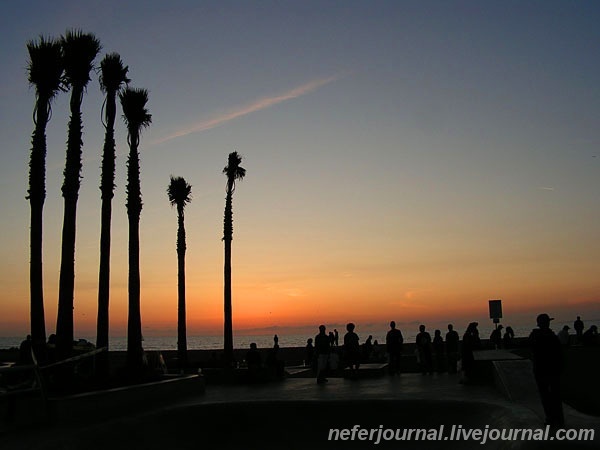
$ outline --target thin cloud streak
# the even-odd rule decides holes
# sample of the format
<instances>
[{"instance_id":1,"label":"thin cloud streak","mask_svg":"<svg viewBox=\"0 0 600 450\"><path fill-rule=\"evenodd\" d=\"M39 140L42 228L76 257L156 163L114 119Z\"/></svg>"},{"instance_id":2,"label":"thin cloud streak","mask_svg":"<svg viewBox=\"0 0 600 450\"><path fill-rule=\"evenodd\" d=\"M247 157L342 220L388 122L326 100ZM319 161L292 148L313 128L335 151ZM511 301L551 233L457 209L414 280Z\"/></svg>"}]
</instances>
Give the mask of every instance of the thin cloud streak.
<instances>
[{"instance_id":1,"label":"thin cloud streak","mask_svg":"<svg viewBox=\"0 0 600 450\"><path fill-rule=\"evenodd\" d=\"M248 105L240 106L220 115L210 118L189 126L154 142L156 144L160 144L175 138L185 136L197 132L206 131L224 124L230 121L257 111L263 110L270 107L288 100L294 99L314 91L327 84L339 79L341 75L336 75L329 77L315 80L297 87L280 95L259 99Z\"/></svg>"}]
</instances>

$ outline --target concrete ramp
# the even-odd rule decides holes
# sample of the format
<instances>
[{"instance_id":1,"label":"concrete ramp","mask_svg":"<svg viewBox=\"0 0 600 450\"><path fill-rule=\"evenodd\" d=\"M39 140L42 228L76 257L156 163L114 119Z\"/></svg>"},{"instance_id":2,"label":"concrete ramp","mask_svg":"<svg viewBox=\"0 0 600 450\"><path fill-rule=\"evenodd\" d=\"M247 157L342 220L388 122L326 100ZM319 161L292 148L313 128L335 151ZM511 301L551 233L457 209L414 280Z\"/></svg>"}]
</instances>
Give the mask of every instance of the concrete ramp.
<instances>
[{"instance_id":1,"label":"concrete ramp","mask_svg":"<svg viewBox=\"0 0 600 450\"><path fill-rule=\"evenodd\" d=\"M495 386L509 400L530 410L543 422L545 417L537 387L533 374L532 362L526 358L521 360L515 360L493 361ZM600 438L600 418L581 413L563 402L563 410L565 418L565 427L570 428L592 428L596 430L596 439L592 442L571 442L571 448L598 448L598 442ZM548 448L555 448L548 441Z\"/></svg>"},{"instance_id":2,"label":"concrete ramp","mask_svg":"<svg viewBox=\"0 0 600 450\"><path fill-rule=\"evenodd\" d=\"M520 360L500 361L493 361L496 377L495 381L497 387L509 400L517 402L526 402L538 399L537 387L533 375L533 370L531 361L527 359Z\"/></svg>"},{"instance_id":3,"label":"concrete ramp","mask_svg":"<svg viewBox=\"0 0 600 450\"><path fill-rule=\"evenodd\" d=\"M494 381L498 390L509 400L526 406L530 409L542 420L544 420L544 414L533 373L532 362L527 359L520 359L518 360L509 360L493 361L494 373Z\"/></svg>"}]
</instances>

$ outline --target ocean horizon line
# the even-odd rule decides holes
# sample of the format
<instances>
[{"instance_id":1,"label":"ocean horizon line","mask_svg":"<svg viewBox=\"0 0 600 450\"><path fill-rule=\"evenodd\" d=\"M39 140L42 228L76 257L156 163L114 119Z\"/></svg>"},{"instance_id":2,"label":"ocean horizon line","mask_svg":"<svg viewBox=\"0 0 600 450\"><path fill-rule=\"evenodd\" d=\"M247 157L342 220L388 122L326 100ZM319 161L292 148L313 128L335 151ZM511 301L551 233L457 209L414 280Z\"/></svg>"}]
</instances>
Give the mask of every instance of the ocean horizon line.
<instances>
[{"instance_id":1,"label":"ocean horizon line","mask_svg":"<svg viewBox=\"0 0 600 450\"><path fill-rule=\"evenodd\" d=\"M290 329L282 327L269 333L262 333L250 334L245 331L234 333L234 349L247 349L253 341L260 348L271 348L274 344L274 335L278 335L278 346L283 347L302 347L306 345L307 339L314 338L318 332L317 328L312 332L285 332ZM187 350L223 350L223 335L200 334L196 335L187 335ZM143 348L148 351L177 350L177 335L174 333L157 335L148 334L143 337ZM385 344L386 329L382 327L375 330L366 328L357 330L359 337L360 343L364 343L368 336L372 336L373 341L377 340L379 344ZM109 337L109 351L122 351L127 349L127 336L115 335ZM18 347L25 337L9 336L0 336L0 349L8 349ZM411 343L415 341L418 330L417 326L407 329L403 326L402 331L405 343ZM527 337L535 326L512 326L516 338ZM485 340L489 338L493 325L480 323L479 328L481 339ZM556 333L565 325L570 326L573 333L571 322L556 321L551 324L553 329ZM84 335L76 337L75 341L82 339L95 345L95 337ZM346 331L341 325L338 329L340 343L344 342L343 337ZM462 336L464 329L455 325L454 329ZM433 337L434 327L428 327L427 330ZM444 338L447 329L440 329ZM333 331L332 327L327 331ZM589 323L598 322L593 320Z\"/></svg>"}]
</instances>

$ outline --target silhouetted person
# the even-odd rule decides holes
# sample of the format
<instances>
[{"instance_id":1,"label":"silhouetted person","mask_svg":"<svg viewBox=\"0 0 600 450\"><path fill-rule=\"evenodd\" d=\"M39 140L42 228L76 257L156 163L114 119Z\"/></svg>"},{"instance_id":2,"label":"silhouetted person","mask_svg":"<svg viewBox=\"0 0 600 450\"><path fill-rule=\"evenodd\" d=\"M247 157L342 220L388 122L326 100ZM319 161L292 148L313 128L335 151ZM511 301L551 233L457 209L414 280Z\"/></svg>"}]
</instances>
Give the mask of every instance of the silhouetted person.
<instances>
[{"instance_id":1,"label":"silhouetted person","mask_svg":"<svg viewBox=\"0 0 600 450\"><path fill-rule=\"evenodd\" d=\"M152 375L157 376L163 375L168 373L168 369L164 360L162 353L158 351L153 351L148 353L147 357L148 365L149 370Z\"/></svg>"},{"instance_id":2,"label":"silhouetted person","mask_svg":"<svg viewBox=\"0 0 600 450\"><path fill-rule=\"evenodd\" d=\"M584 346L592 346L597 345L598 341L598 330L596 325L592 325L589 329L584 332L582 336L582 342Z\"/></svg>"},{"instance_id":3,"label":"silhouetted person","mask_svg":"<svg viewBox=\"0 0 600 450\"><path fill-rule=\"evenodd\" d=\"M449 323L448 327L448 331L446 334L446 350L448 362L448 373L457 373L457 363L459 355L459 336L457 332L453 329L453 325Z\"/></svg>"},{"instance_id":4,"label":"silhouetted person","mask_svg":"<svg viewBox=\"0 0 600 450\"><path fill-rule=\"evenodd\" d=\"M312 368L314 364L313 365L314 357L314 350L313 341L312 337L307 339L307 344L305 348L305 365Z\"/></svg>"},{"instance_id":5,"label":"silhouetted person","mask_svg":"<svg viewBox=\"0 0 600 450\"><path fill-rule=\"evenodd\" d=\"M19 364L33 364L32 353L31 355L32 349L32 340L31 335L27 335L25 340L22 341L19 348Z\"/></svg>"},{"instance_id":6,"label":"silhouetted person","mask_svg":"<svg viewBox=\"0 0 600 450\"><path fill-rule=\"evenodd\" d=\"M564 424L564 420L560 390L560 375L562 362L561 347L558 338L550 328L550 321L554 320L546 314L540 314L537 318L537 322L538 328L532 331L529 338L532 351L533 371L536 382L540 395L543 408L546 416L545 423L553 427L562 427Z\"/></svg>"},{"instance_id":7,"label":"silhouetted person","mask_svg":"<svg viewBox=\"0 0 600 450\"><path fill-rule=\"evenodd\" d=\"M569 331L570 327L568 325L564 325L557 335L559 339L559 341L563 346L567 346L570 344L570 340Z\"/></svg>"},{"instance_id":8,"label":"silhouetted person","mask_svg":"<svg viewBox=\"0 0 600 450\"><path fill-rule=\"evenodd\" d=\"M501 331L504 327L502 325L498 325L492 332L490 336L490 344L492 348L497 349L501 348L502 340L502 336Z\"/></svg>"},{"instance_id":9,"label":"silhouetted person","mask_svg":"<svg viewBox=\"0 0 600 450\"><path fill-rule=\"evenodd\" d=\"M334 345L337 346L339 345L339 334L337 329L334 329Z\"/></svg>"},{"instance_id":10,"label":"silhouetted person","mask_svg":"<svg viewBox=\"0 0 600 450\"><path fill-rule=\"evenodd\" d=\"M433 373L432 346L432 341L431 336L425 329L425 325L419 325L419 332L416 337L416 342L420 365L422 374L428 373L431 374Z\"/></svg>"},{"instance_id":11,"label":"silhouetted person","mask_svg":"<svg viewBox=\"0 0 600 450\"><path fill-rule=\"evenodd\" d=\"M373 342L372 355L372 359L375 361L382 361L383 358L382 351L378 342L378 340L374 340Z\"/></svg>"},{"instance_id":12,"label":"silhouetted person","mask_svg":"<svg viewBox=\"0 0 600 450\"><path fill-rule=\"evenodd\" d=\"M329 332L328 334L330 346L333 347L335 344L335 336L333 332Z\"/></svg>"},{"instance_id":13,"label":"silhouetted person","mask_svg":"<svg viewBox=\"0 0 600 450\"><path fill-rule=\"evenodd\" d=\"M578 342L581 343L582 336L584 329L584 324L579 315L574 322L574 329L576 333L577 339Z\"/></svg>"},{"instance_id":14,"label":"silhouetted person","mask_svg":"<svg viewBox=\"0 0 600 450\"><path fill-rule=\"evenodd\" d=\"M319 325L319 334L316 335L315 340L315 352L317 359L317 383L322 384L328 381L325 376L326 371L328 366L331 349L330 337L326 333L326 327L323 325Z\"/></svg>"},{"instance_id":15,"label":"silhouetted person","mask_svg":"<svg viewBox=\"0 0 600 450\"><path fill-rule=\"evenodd\" d=\"M350 368L352 377L356 376L360 365L360 350L359 339L358 335L354 332L355 328L355 323L348 323L346 326L347 333L344 336L344 353L345 361Z\"/></svg>"},{"instance_id":16,"label":"silhouetted person","mask_svg":"<svg viewBox=\"0 0 600 450\"><path fill-rule=\"evenodd\" d=\"M273 339L274 341L274 347L278 347L279 338L278 338L277 334L275 334Z\"/></svg>"},{"instance_id":17,"label":"silhouetted person","mask_svg":"<svg viewBox=\"0 0 600 450\"><path fill-rule=\"evenodd\" d=\"M262 359L260 354L257 348L257 344L253 342L250 344L250 348L246 354L246 363L249 371L253 371L256 372L261 367L262 363Z\"/></svg>"},{"instance_id":18,"label":"silhouetted person","mask_svg":"<svg viewBox=\"0 0 600 450\"><path fill-rule=\"evenodd\" d=\"M445 372L445 363L444 346L444 342L440 330L437 328L434 332L434 337L432 343L434 353L435 357L435 370L439 373Z\"/></svg>"},{"instance_id":19,"label":"silhouetted person","mask_svg":"<svg viewBox=\"0 0 600 450\"><path fill-rule=\"evenodd\" d=\"M386 335L386 350L388 354L388 367L390 375L399 374L403 343L403 337L401 332L398 328L397 330L395 321L390 321L390 329Z\"/></svg>"},{"instance_id":20,"label":"silhouetted person","mask_svg":"<svg viewBox=\"0 0 600 450\"><path fill-rule=\"evenodd\" d=\"M475 359L473 351L479 347L479 336L477 328L478 324L477 322L471 322L468 326L463 336L461 350L461 361L463 374L464 378L462 382L467 383L473 380Z\"/></svg>"},{"instance_id":21,"label":"silhouetted person","mask_svg":"<svg viewBox=\"0 0 600 450\"><path fill-rule=\"evenodd\" d=\"M505 328L505 332L503 338L503 346L505 349L509 349L514 347L514 331L510 325Z\"/></svg>"},{"instance_id":22,"label":"silhouetted person","mask_svg":"<svg viewBox=\"0 0 600 450\"><path fill-rule=\"evenodd\" d=\"M363 361L368 362L370 361L373 348L372 339L372 335L369 335L362 347L362 357Z\"/></svg>"},{"instance_id":23,"label":"silhouetted person","mask_svg":"<svg viewBox=\"0 0 600 450\"><path fill-rule=\"evenodd\" d=\"M279 357L279 346L275 345L273 348L268 351L267 356L265 360L265 366L268 371L271 378L282 379L285 373L284 368L284 363Z\"/></svg>"}]
</instances>

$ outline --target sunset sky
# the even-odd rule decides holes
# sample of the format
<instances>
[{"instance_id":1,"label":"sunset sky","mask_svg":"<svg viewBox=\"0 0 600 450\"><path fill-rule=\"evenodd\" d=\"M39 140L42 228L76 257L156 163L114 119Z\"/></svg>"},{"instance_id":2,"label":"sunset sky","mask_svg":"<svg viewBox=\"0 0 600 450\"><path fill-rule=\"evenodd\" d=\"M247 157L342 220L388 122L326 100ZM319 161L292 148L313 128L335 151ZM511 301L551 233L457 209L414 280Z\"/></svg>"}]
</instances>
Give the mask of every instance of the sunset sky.
<instances>
[{"instance_id":1,"label":"sunset sky","mask_svg":"<svg viewBox=\"0 0 600 450\"><path fill-rule=\"evenodd\" d=\"M35 91L27 85L27 41L41 35L58 37L72 27L96 34L104 47L96 63L108 52L118 52L130 70L131 86L147 88L153 124L143 132L140 147L142 195L141 234L142 325L145 335L175 334L177 307L176 213L165 194L170 175L183 176L192 186L193 202L186 208L188 334L220 334L223 321L223 217L227 155L238 150L248 173L234 194L233 321L236 334L263 328L354 322L359 325L446 320L488 321L488 299L502 299L506 320L530 322L541 311L564 321L600 316L600 3L557 1L146 1L48 1L3 2L0 17L0 135L2 139L0 173L0 336L21 336L29 332L29 203L25 200ZM84 157L77 221L75 316L75 336L95 339L99 252L100 208L99 179L103 132L100 120L103 97L95 74L83 99ZM44 211L44 288L47 334L55 332L63 206L60 190L65 159L69 94L58 95L47 131L47 195ZM127 318L127 219L125 206L126 136L119 105L117 125L117 187L113 201L111 287L111 334L124 336Z\"/></svg>"}]
</instances>

